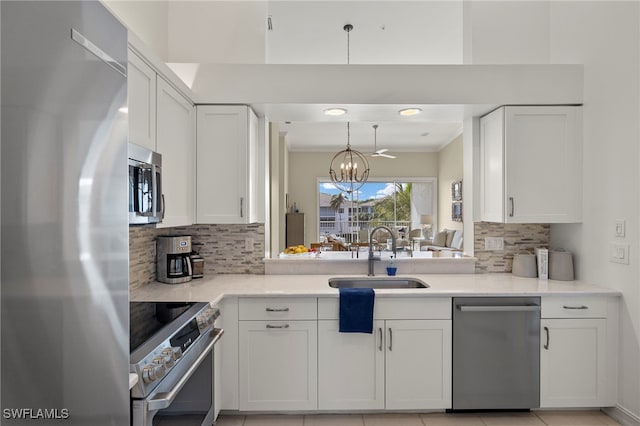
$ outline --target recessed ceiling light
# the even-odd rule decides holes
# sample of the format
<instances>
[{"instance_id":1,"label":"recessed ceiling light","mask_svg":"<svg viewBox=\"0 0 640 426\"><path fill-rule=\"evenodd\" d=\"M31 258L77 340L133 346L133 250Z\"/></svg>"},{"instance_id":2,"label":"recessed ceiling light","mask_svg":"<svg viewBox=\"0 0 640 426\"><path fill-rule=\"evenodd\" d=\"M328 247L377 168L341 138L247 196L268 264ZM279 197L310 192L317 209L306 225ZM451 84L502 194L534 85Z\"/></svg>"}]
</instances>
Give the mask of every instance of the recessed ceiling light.
<instances>
[{"instance_id":1,"label":"recessed ceiling light","mask_svg":"<svg viewBox=\"0 0 640 426\"><path fill-rule=\"evenodd\" d=\"M411 116L419 114L422 110L419 108L407 108L399 110L399 114L402 116Z\"/></svg>"},{"instance_id":2,"label":"recessed ceiling light","mask_svg":"<svg viewBox=\"0 0 640 426\"><path fill-rule=\"evenodd\" d=\"M128 107L126 106L124 106L118 109L119 112L127 114L128 112Z\"/></svg>"},{"instance_id":3,"label":"recessed ceiling light","mask_svg":"<svg viewBox=\"0 0 640 426\"><path fill-rule=\"evenodd\" d=\"M330 116L339 116L343 115L347 113L347 110L343 108L330 108L324 110L324 114Z\"/></svg>"}]
</instances>

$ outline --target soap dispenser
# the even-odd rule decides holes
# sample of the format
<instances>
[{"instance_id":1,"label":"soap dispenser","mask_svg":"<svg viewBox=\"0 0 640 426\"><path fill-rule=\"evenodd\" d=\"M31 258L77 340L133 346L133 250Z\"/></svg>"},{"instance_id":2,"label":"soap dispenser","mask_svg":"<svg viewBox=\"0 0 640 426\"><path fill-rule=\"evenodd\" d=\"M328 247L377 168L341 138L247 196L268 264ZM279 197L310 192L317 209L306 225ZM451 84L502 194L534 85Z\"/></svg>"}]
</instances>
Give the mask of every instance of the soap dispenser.
<instances>
[{"instance_id":1,"label":"soap dispenser","mask_svg":"<svg viewBox=\"0 0 640 426\"><path fill-rule=\"evenodd\" d=\"M387 269L387 275L390 276L395 276L397 271L397 267L394 258L393 254L390 259L390 261L386 269Z\"/></svg>"}]
</instances>

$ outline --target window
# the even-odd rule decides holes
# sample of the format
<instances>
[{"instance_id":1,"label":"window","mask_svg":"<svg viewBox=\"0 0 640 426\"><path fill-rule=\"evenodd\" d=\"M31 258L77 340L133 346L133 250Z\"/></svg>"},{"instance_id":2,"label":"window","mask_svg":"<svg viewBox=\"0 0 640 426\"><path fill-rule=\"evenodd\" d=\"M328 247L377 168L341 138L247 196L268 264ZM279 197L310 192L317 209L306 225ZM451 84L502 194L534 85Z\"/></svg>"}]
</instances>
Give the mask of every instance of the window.
<instances>
[{"instance_id":1,"label":"window","mask_svg":"<svg viewBox=\"0 0 640 426\"><path fill-rule=\"evenodd\" d=\"M410 230L423 228L420 222L421 215L432 215L436 219L437 182L435 178L403 178L397 179L369 180L360 190L352 194L342 192L337 189L327 180L318 179L318 206L319 210L318 237L330 234L343 238L347 242L357 242L363 235L362 231L368 232L376 226L383 225L398 231L400 237L407 236Z\"/></svg>"}]
</instances>

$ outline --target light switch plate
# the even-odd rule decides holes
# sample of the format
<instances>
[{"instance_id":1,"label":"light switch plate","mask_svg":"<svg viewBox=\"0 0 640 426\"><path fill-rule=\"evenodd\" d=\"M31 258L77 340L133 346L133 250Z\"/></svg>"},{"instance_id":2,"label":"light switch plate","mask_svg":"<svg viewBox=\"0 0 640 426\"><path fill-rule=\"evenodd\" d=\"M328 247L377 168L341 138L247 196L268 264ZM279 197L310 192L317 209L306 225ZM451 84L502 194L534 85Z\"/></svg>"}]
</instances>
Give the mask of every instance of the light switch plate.
<instances>
[{"instance_id":1,"label":"light switch plate","mask_svg":"<svg viewBox=\"0 0 640 426\"><path fill-rule=\"evenodd\" d=\"M623 238L625 236L626 230L625 232L626 225L626 221L624 220L616 220L615 223L615 237Z\"/></svg>"},{"instance_id":2,"label":"light switch plate","mask_svg":"<svg viewBox=\"0 0 640 426\"><path fill-rule=\"evenodd\" d=\"M609 257L611 262L623 264L629 264L629 244L611 243L609 251Z\"/></svg>"},{"instance_id":3,"label":"light switch plate","mask_svg":"<svg viewBox=\"0 0 640 426\"><path fill-rule=\"evenodd\" d=\"M493 251L504 250L504 238L502 237L485 237L485 250L489 251Z\"/></svg>"},{"instance_id":4,"label":"light switch plate","mask_svg":"<svg viewBox=\"0 0 640 426\"><path fill-rule=\"evenodd\" d=\"M245 239L245 251L253 251L254 241L254 239L249 237L248 237L246 238Z\"/></svg>"}]
</instances>

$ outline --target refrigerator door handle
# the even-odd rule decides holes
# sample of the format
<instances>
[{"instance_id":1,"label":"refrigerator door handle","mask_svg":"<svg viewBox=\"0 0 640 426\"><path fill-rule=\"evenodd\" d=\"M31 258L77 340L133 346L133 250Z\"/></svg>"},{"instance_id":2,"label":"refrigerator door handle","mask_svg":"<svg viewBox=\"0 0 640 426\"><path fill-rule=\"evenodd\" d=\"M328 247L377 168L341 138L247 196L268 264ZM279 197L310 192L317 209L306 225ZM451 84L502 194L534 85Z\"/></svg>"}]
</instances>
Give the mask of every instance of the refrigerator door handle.
<instances>
[{"instance_id":1,"label":"refrigerator door handle","mask_svg":"<svg viewBox=\"0 0 640 426\"><path fill-rule=\"evenodd\" d=\"M71 31L71 39L79 44L91 53L100 59L112 68L118 72L126 78L127 76L127 68L114 59L80 33L76 29L72 28Z\"/></svg>"}]
</instances>

